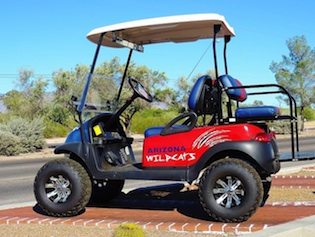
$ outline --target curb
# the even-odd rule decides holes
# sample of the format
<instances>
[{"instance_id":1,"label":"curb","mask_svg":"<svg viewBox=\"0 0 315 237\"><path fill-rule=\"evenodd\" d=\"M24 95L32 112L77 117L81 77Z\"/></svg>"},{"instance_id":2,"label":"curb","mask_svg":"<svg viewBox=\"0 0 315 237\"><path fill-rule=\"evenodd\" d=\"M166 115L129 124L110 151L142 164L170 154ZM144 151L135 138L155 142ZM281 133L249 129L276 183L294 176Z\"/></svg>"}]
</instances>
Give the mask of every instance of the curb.
<instances>
[{"instance_id":1,"label":"curb","mask_svg":"<svg viewBox=\"0 0 315 237\"><path fill-rule=\"evenodd\" d=\"M313 237L315 232L315 215L308 217L299 219L294 221L279 225L270 227L266 229L246 236L253 237L267 237L265 236L272 237L295 237L299 236L308 237Z\"/></svg>"}]
</instances>

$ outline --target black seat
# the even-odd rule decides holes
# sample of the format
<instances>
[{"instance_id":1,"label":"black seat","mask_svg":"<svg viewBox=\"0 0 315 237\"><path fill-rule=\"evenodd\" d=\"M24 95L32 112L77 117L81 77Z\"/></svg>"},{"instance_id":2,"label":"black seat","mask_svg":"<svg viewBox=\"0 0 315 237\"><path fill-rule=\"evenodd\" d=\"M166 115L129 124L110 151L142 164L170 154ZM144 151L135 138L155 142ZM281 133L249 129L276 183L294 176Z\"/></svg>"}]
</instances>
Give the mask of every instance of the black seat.
<instances>
[{"instance_id":1,"label":"black seat","mask_svg":"<svg viewBox=\"0 0 315 237\"><path fill-rule=\"evenodd\" d=\"M187 132L194 128L197 121L197 116L204 114L212 114L214 110L213 105L213 99L211 95L213 88L213 81L209 75L204 75L197 79L192 89L188 99L188 107L190 111L179 116L174 119L169 123L165 126L160 126L148 128L144 133L145 137L148 137L158 135L168 135L176 133ZM176 124L180 121L185 121L181 124Z\"/></svg>"}]
</instances>

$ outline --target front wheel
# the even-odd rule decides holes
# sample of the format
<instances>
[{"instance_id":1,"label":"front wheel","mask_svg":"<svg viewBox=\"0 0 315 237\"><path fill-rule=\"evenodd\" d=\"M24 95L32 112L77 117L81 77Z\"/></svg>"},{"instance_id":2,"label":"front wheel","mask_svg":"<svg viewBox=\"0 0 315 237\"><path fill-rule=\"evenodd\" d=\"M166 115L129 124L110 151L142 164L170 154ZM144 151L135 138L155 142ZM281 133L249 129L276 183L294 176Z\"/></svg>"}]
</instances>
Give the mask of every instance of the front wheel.
<instances>
[{"instance_id":1,"label":"front wheel","mask_svg":"<svg viewBox=\"0 0 315 237\"><path fill-rule=\"evenodd\" d=\"M69 159L61 158L46 163L38 172L34 182L34 194L39 206L49 215L53 216L62 217L78 215L83 211L89 200L91 195L91 180L85 169L77 162Z\"/></svg>"},{"instance_id":2,"label":"front wheel","mask_svg":"<svg viewBox=\"0 0 315 237\"><path fill-rule=\"evenodd\" d=\"M205 171L200 181L199 188L199 196L201 204L206 212L213 218L218 221L225 222L241 222L245 221L253 215L259 207L262 202L264 192L262 182L260 177L254 168L242 160L231 158L227 158L215 162Z\"/></svg>"}]
</instances>

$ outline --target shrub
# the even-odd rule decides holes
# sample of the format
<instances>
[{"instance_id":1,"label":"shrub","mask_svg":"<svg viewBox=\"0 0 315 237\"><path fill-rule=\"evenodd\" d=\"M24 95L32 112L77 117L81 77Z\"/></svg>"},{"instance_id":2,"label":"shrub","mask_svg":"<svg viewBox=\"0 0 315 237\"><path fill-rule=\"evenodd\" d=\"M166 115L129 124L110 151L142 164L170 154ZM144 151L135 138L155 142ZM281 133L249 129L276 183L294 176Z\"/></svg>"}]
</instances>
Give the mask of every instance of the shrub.
<instances>
[{"instance_id":1,"label":"shrub","mask_svg":"<svg viewBox=\"0 0 315 237\"><path fill-rule=\"evenodd\" d=\"M290 134L291 132L291 123L287 120L277 120L269 123L269 127L278 134ZM298 125L299 125L298 129L299 131L301 127L300 118L298 118Z\"/></svg>"},{"instance_id":2,"label":"shrub","mask_svg":"<svg viewBox=\"0 0 315 237\"><path fill-rule=\"evenodd\" d=\"M132 223L124 223L120 225L114 230L114 237L144 237L145 235L144 231L141 227L136 224Z\"/></svg>"},{"instance_id":3,"label":"shrub","mask_svg":"<svg viewBox=\"0 0 315 237\"><path fill-rule=\"evenodd\" d=\"M11 133L6 131L0 131L0 155L10 156L19 154L21 151L20 152L21 146L21 142L19 138Z\"/></svg>"},{"instance_id":4,"label":"shrub","mask_svg":"<svg viewBox=\"0 0 315 237\"><path fill-rule=\"evenodd\" d=\"M305 118L307 121L311 121L315 120L315 113L314 109L310 108L311 107L306 107L304 110L304 114Z\"/></svg>"},{"instance_id":5,"label":"shrub","mask_svg":"<svg viewBox=\"0 0 315 237\"><path fill-rule=\"evenodd\" d=\"M291 133L290 126L290 122L282 120L275 120L277 121L273 121L269 126L275 133L280 134L289 134Z\"/></svg>"},{"instance_id":6,"label":"shrub","mask_svg":"<svg viewBox=\"0 0 315 237\"><path fill-rule=\"evenodd\" d=\"M163 126L170 122L173 119L178 116L178 112L173 110L166 110L158 109L150 108L152 109L143 110L136 113L132 119L131 132L136 133L144 133L145 130L150 127L155 126Z\"/></svg>"},{"instance_id":7,"label":"shrub","mask_svg":"<svg viewBox=\"0 0 315 237\"><path fill-rule=\"evenodd\" d=\"M45 124L44 137L47 138L61 137L65 137L68 134L69 130L69 129L59 123L53 121L49 119L45 119Z\"/></svg>"},{"instance_id":8,"label":"shrub","mask_svg":"<svg viewBox=\"0 0 315 237\"><path fill-rule=\"evenodd\" d=\"M14 147L18 146L17 149L18 153L22 153L33 152L39 149L41 149L45 147L44 132L45 126L42 118L37 118L30 121L19 117L17 117L12 119L5 124L0 124L0 130L5 133L13 135L12 136L8 135L6 137L10 137L11 145L13 146L8 146L8 149L14 146ZM14 138L17 137L18 139Z\"/></svg>"},{"instance_id":9,"label":"shrub","mask_svg":"<svg viewBox=\"0 0 315 237\"><path fill-rule=\"evenodd\" d=\"M9 113L0 113L0 123L4 123L9 120L10 120L10 116Z\"/></svg>"}]
</instances>

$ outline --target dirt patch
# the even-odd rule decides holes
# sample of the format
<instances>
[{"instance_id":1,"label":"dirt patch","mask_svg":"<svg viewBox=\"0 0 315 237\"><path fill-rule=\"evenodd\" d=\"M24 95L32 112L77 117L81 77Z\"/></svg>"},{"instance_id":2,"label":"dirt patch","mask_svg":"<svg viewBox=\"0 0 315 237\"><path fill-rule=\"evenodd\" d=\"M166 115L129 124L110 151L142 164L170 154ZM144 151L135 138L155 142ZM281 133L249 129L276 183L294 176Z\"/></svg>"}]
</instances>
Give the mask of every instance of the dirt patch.
<instances>
[{"instance_id":1,"label":"dirt patch","mask_svg":"<svg viewBox=\"0 0 315 237\"><path fill-rule=\"evenodd\" d=\"M296 188L286 188L272 187L269 193L269 197L267 203L282 202L313 202L315 199L315 194L313 189L301 188L302 189Z\"/></svg>"}]
</instances>

